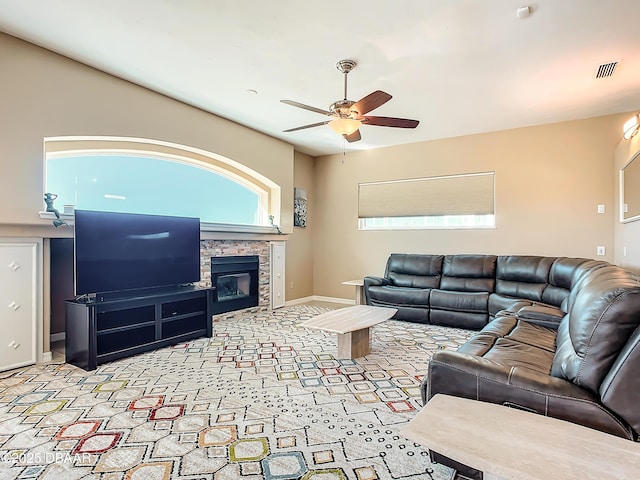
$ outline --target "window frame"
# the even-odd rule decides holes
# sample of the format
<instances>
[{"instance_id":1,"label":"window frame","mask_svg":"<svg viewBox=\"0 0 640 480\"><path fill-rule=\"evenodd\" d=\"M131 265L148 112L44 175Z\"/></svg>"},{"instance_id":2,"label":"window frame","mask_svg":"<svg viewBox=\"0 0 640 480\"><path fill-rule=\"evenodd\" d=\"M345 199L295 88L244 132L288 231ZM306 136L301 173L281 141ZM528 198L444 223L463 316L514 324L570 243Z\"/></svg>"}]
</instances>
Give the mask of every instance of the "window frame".
<instances>
[{"instance_id":1,"label":"window frame","mask_svg":"<svg viewBox=\"0 0 640 480\"><path fill-rule=\"evenodd\" d=\"M274 225L280 225L281 189L277 184L258 172L238 162L219 154L192 147L171 142L133 137L93 136L67 136L65 137L44 137L43 176L43 197L46 189L47 173L47 163L49 159L73 156L95 156L116 155L137 156L179 163L205 169L237 183L258 195L259 199L259 224L255 225L201 222L201 231L220 231L258 233L273 233ZM72 223L73 215L60 212L63 219L68 223ZM41 219L53 217L52 213L40 212Z\"/></svg>"}]
</instances>

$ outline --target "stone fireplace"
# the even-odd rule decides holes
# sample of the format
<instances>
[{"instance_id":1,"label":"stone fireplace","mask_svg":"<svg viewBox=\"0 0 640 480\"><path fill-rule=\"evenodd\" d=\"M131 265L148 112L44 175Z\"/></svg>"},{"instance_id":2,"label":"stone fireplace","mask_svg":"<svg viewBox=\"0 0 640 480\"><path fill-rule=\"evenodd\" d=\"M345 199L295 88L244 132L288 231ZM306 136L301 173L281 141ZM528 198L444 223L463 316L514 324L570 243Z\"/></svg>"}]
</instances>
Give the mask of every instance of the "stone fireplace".
<instances>
[{"instance_id":1,"label":"stone fireplace","mask_svg":"<svg viewBox=\"0 0 640 480\"><path fill-rule=\"evenodd\" d=\"M221 310L214 307L215 314L226 312L231 310L225 310L227 301L238 300L245 297L246 283L247 277L242 274L243 264L250 256L252 262L257 261L257 271L253 270L255 274L254 286L257 290L257 308L268 309L270 305L270 242L265 240L201 240L201 278L200 285L208 287L217 286L213 282L219 281L220 277L226 277L222 286L223 294L228 298L222 302ZM240 257L240 270L237 265L230 267L235 262L231 257ZM251 307L243 306L246 299L235 303L240 309ZM220 268L213 266L214 263L221 264ZM224 271L212 272L212 268Z\"/></svg>"}]
</instances>

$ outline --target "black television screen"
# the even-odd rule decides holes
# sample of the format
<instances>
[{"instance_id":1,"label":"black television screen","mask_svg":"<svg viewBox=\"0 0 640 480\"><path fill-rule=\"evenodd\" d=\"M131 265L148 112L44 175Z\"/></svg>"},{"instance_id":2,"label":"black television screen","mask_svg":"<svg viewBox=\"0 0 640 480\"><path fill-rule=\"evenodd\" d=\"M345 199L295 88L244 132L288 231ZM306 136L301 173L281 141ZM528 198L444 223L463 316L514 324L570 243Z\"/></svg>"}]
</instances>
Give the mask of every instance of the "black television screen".
<instances>
[{"instance_id":1,"label":"black television screen","mask_svg":"<svg viewBox=\"0 0 640 480\"><path fill-rule=\"evenodd\" d=\"M75 294L79 295L187 284L200 281L200 222L198 218L75 210L74 258L75 264Z\"/></svg>"}]
</instances>

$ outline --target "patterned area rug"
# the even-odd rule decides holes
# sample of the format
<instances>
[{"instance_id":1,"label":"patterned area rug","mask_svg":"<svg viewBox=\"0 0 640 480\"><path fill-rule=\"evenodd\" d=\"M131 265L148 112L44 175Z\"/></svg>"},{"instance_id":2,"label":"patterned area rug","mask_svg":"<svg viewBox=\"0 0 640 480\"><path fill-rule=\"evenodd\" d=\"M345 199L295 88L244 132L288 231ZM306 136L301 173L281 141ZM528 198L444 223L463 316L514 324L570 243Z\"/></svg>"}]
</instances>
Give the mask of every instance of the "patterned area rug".
<instances>
[{"instance_id":1,"label":"patterned area rug","mask_svg":"<svg viewBox=\"0 0 640 480\"><path fill-rule=\"evenodd\" d=\"M372 328L372 353L357 360L336 359L336 336L298 326L327 308L299 306L264 312L245 312L214 321L214 337L200 339L110 363L90 373L67 364L50 364L20 369L0 380L0 479L168 480L299 479L307 480L448 479L452 472L448 468L430 463L424 448L402 437L399 432L421 406L419 386L433 351L458 348L470 336L468 331L389 320Z\"/></svg>"}]
</instances>

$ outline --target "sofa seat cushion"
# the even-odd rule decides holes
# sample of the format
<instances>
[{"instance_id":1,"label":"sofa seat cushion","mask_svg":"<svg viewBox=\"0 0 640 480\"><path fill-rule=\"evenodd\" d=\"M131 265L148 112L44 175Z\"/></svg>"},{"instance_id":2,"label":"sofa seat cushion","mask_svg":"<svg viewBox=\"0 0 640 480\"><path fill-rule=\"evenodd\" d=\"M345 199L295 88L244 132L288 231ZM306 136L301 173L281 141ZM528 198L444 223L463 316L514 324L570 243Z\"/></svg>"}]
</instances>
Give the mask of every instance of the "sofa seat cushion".
<instances>
[{"instance_id":1,"label":"sofa seat cushion","mask_svg":"<svg viewBox=\"0 0 640 480\"><path fill-rule=\"evenodd\" d=\"M386 286L371 286L369 289L369 297L371 301L379 304L405 306L417 306L427 308L429 304L429 300L431 289L425 288L397 287L397 286L388 285Z\"/></svg>"},{"instance_id":2,"label":"sofa seat cushion","mask_svg":"<svg viewBox=\"0 0 640 480\"><path fill-rule=\"evenodd\" d=\"M480 313L488 313L488 305L489 293L485 292L471 292L449 291L433 289L430 296L430 305L431 309L448 310L461 312Z\"/></svg>"},{"instance_id":3,"label":"sofa seat cushion","mask_svg":"<svg viewBox=\"0 0 640 480\"><path fill-rule=\"evenodd\" d=\"M555 329L524 321L517 317L513 316L498 316L484 328L481 333L493 335L499 338L504 338L540 348L548 352L555 353L556 331Z\"/></svg>"},{"instance_id":4,"label":"sofa seat cushion","mask_svg":"<svg viewBox=\"0 0 640 480\"><path fill-rule=\"evenodd\" d=\"M548 375L551 369L554 354L550 351L531 345L507 338L494 336L495 335L480 332L459 348L458 352L469 355L481 357L490 362L495 366L506 371L515 368L525 368L539 373Z\"/></svg>"},{"instance_id":5,"label":"sofa seat cushion","mask_svg":"<svg viewBox=\"0 0 640 480\"><path fill-rule=\"evenodd\" d=\"M486 325L489 319L488 310L488 303L489 293L485 292L470 292L450 291L435 289L431 291L430 300L430 323L435 324L477 330Z\"/></svg>"}]
</instances>

